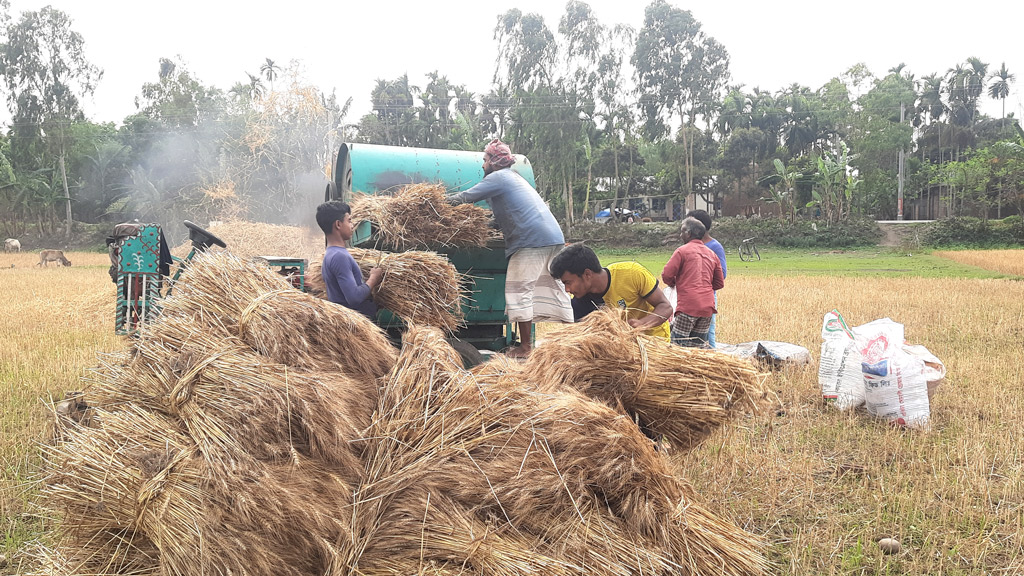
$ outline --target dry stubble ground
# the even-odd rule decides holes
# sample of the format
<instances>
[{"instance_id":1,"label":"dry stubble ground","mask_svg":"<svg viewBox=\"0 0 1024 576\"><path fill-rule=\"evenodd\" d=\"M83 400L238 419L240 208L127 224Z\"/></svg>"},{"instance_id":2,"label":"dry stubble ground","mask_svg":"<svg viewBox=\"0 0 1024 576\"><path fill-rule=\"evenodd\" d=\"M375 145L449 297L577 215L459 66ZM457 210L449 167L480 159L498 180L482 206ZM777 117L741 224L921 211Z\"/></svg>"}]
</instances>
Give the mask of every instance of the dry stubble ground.
<instances>
[{"instance_id":1,"label":"dry stubble ground","mask_svg":"<svg viewBox=\"0 0 1024 576\"><path fill-rule=\"evenodd\" d=\"M924 432L893 429L859 412L839 413L820 403L814 366L771 374L779 402L761 414L748 416L692 454L676 457L680 469L713 508L766 539L779 574L1012 574L1024 572L1024 479L1021 426L1024 391L1024 282L1010 279L854 278L735 275L720 296L719 340L732 343L761 339L780 340L807 346L817 358L821 317L837 307L853 325L888 316L905 324L908 341L923 344L945 361L949 375L933 401L931 430ZM34 514L32 480L48 418L42 401L82 387L81 378L94 363L96 352L121 348L123 340L113 334L112 285L107 275L105 254L72 254L73 269L35 268L36 255L4 255L0 257L0 554L12 557L27 540L44 535L47 523ZM901 540L903 550L894 556L883 556L875 542L887 535ZM0 571L15 573L13 562Z\"/></svg>"},{"instance_id":2,"label":"dry stubble ground","mask_svg":"<svg viewBox=\"0 0 1024 576\"><path fill-rule=\"evenodd\" d=\"M959 251L937 251L932 254L964 264L997 271L1003 273L1024 276L1024 250L1016 249L1008 249L1006 250L999 250L977 251L973 250Z\"/></svg>"}]
</instances>

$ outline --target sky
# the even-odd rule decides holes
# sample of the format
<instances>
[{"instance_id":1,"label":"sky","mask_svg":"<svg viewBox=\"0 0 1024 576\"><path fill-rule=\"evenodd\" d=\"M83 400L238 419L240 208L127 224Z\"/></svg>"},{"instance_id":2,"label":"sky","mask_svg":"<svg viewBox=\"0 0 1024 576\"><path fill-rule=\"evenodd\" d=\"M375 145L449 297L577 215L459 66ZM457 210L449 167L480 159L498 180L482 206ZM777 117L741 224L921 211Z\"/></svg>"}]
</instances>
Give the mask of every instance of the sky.
<instances>
[{"instance_id":1,"label":"sky","mask_svg":"<svg viewBox=\"0 0 1024 576\"><path fill-rule=\"evenodd\" d=\"M512 3L422 0L245 2L218 0L178 0L160 3L136 0L11 0L11 16L50 5L67 13L86 42L86 57L105 72L95 94L82 102L90 120L117 123L136 111L134 101L144 83L156 81L159 58L180 56L199 81L225 90L255 74L268 56L279 64L299 60L309 82L328 92L335 90L340 102L353 97L350 124L370 110L370 92L377 79L393 79L408 72L411 84L425 86L425 74L435 70L476 93L488 92L498 52L492 31L499 15L510 8L542 15L549 27L556 31L566 3L561 0L522 0ZM1004 62L1017 79L1005 108L1024 118L1024 1L980 0L944 9L943 4L868 0L837 2L794 0L787 2L686 2L670 0L673 5L690 10L706 31L729 51L732 83L774 91L796 82L815 89L861 61L878 77L901 62L917 77L945 71L975 55L995 70ZM646 1L590 0L590 5L601 24L642 26ZM1000 117L1001 104L984 97L982 111Z\"/></svg>"}]
</instances>

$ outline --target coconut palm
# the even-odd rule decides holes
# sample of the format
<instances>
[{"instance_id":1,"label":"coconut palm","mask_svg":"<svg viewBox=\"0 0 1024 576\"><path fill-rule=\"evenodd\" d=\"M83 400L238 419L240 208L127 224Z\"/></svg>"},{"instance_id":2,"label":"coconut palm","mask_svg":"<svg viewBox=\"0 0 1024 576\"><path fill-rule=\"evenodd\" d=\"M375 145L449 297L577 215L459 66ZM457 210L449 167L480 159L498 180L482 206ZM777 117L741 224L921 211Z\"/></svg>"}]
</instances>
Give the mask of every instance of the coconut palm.
<instances>
[{"instance_id":1,"label":"coconut palm","mask_svg":"<svg viewBox=\"0 0 1024 576\"><path fill-rule=\"evenodd\" d=\"M973 129L979 98L984 92L984 83L987 76L988 64L975 57L970 57L962 64L950 70L950 101L953 114L953 120L958 124L967 126Z\"/></svg>"},{"instance_id":2,"label":"coconut palm","mask_svg":"<svg viewBox=\"0 0 1024 576\"><path fill-rule=\"evenodd\" d=\"M260 77L247 72L249 79L249 83L250 97L254 100L261 98L264 94L265 89Z\"/></svg>"},{"instance_id":3,"label":"coconut palm","mask_svg":"<svg viewBox=\"0 0 1024 576\"><path fill-rule=\"evenodd\" d=\"M999 70L993 73L992 77L993 81L988 90L988 94L991 98L1002 100L1002 116L1005 121L1005 99L1008 97L1010 84L1015 80L1015 75L1009 72L1004 62Z\"/></svg>"},{"instance_id":4,"label":"coconut palm","mask_svg":"<svg viewBox=\"0 0 1024 576\"><path fill-rule=\"evenodd\" d=\"M741 87L733 87L720 105L716 128L723 137L727 136L733 131L737 129L750 128L752 124L751 112L752 104L751 98L741 91Z\"/></svg>"},{"instance_id":5,"label":"coconut palm","mask_svg":"<svg viewBox=\"0 0 1024 576\"><path fill-rule=\"evenodd\" d=\"M988 75L988 64L975 57L971 57L967 59L968 69L967 82L968 96L976 102L979 97L984 93L984 83Z\"/></svg>"},{"instance_id":6,"label":"coconut palm","mask_svg":"<svg viewBox=\"0 0 1024 576\"><path fill-rule=\"evenodd\" d=\"M278 77L280 69L271 58L266 58L265 63L261 65L260 70L261 74L270 82L271 88L271 94L273 94L274 90L273 82Z\"/></svg>"},{"instance_id":7,"label":"coconut palm","mask_svg":"<svg viewBox=\"0 0 1024 576\"><path fill-rule=\"evenodd\" d=\"M922 78L919 87L920 92L918 106L918 113L925 117L927 125L940 119L945 111L945 105L942 100L943 78L935 74L931 74Z\"/></svg>"},{"instance_id":8,"label":"coconut palm","mask_svg":"<svg viewBox=\"0 0 1024 576\"><path fill-rule=\"evenodd\" d=\"M793 156L799 156L808 151L817 140L820 134L817 116L812 102L814 95L807 87L794 83L782 91L778 100L784 104L786 114L783 129L784 144Z\"/></svg>"}]
</instances>

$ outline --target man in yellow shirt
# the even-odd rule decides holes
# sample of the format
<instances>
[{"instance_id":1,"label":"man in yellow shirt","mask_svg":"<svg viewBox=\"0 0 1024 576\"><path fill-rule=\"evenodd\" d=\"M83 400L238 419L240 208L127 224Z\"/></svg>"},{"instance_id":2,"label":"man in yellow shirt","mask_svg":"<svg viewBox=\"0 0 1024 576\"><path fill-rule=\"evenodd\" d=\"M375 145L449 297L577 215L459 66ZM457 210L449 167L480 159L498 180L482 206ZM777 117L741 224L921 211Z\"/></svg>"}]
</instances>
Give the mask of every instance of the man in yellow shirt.
<instances>
[{"instance_id":1,"label":"man in yellow shirt","mask_svg":"<svg viewBox=\"0 0 1024 576\"><path fill-rule=\"evenodd\" d=\"M574 304L592 302L591 307L602 300L605 305L626 310L629 326L645 328L646 334L670 340L669 322L674 308L660 288L658 279L643 266L635 262L617 262L603 268L596 254L588 246L578 243L567 246L555 256L550 265L550 275L562 282L567 290L578 300Z\"/></svg>"}]
</instances>

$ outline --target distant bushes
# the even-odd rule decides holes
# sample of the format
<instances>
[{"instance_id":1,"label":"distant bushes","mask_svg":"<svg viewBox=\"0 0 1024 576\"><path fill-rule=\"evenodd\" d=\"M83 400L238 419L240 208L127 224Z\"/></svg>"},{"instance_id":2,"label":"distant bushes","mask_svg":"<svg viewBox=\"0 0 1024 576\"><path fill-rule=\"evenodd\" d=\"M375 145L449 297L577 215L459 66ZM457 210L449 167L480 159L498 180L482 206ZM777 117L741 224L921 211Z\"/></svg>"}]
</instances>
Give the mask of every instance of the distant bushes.
<instances>
[{"instance_id":1,"label":"distant bushes","mask_svg":"<svg viewBox=\"0 0 1024 576\"><path fill-rule=\"evenodd\" d=\"M712 235L725 245L737 246L745 238L756 237L759 244L798 248L845 248L859 246L876 245L881 237L881 231L876 223L871 219L854 218L827 226L822 222L803 220L797 220L794 224L779 218L752 219L736 218L722 218L715 221L712 230Z\"/></svg>"},{"instance_id":2,"label":"distant bushes","mask_svg":"<svg viewBox=\"0 0 1024 576\"><path fill-rule=\"evenodd\" d=\"M799 220L792 224L785 220L776 218L751 219L727 217L714 220L711 234L729 250L737 248L743 239L757 237L757 244L793 248L826 248L835 249L878 245L882 237L882 232L874 219L856 218L827 227L821 221ZM1012 216L999 220L986 220L970 217L958 217L945 219L921 226L916 236L922 246L939 248L960 247L986 248L1024 245L1024 220L1019 216ZM586 240L595 245L617 248L651 248L677 243L680 222L602 224L585 222L575 225L569 237L573 240Z\"/></svg>"},{"instance_id":3,"label":"distant bushes","mask_svg":"<svg viewBox=\"0 0 1024 576\"><path fill-rule=\"evenodd\" d=\"M783 247L843 248L878 244L882 232L872 219L854 219L827 227L822 223L800 220L793 224L776 218L750 219L725 217L714 221L711 234L728 249L736 248L744 238L756 237L759 244ZM570 240L585 240L596 245L619 248L650 248L662 246L667 239L673 239L667 243L675 245L678 237L679 223L598 224L591 222L583 222L573 227Z\"/></svg>"},{"instance_id":4,"label":"distant bushes","mask_svg":"<svg viewBox=\"0 0 1024 576\"><path fill-rule=\"evenodd\" d=\"M1024 244L1024 221L1019 214L999 220L987 220L971 217L956 217L939 220L929 225L924 232L923 240L926 245L934 247L977 247L982 248L1020 245Z\"/></svg>"},{"instance_id":5,"label":"distant bushes","mask_svg":"<svg viewBox=\"0 0 1024 576\"><path fill-rule=\"evenodd\" d=\"M599 246L621 248L654 248L662 246L666 238L677 237L679 229L679 222L637 223L602 224L589 221L585 221L574 225L567 237L568 241L585 241L589 244Z\"/></svg>"}]
</instances>

